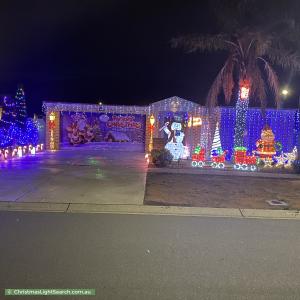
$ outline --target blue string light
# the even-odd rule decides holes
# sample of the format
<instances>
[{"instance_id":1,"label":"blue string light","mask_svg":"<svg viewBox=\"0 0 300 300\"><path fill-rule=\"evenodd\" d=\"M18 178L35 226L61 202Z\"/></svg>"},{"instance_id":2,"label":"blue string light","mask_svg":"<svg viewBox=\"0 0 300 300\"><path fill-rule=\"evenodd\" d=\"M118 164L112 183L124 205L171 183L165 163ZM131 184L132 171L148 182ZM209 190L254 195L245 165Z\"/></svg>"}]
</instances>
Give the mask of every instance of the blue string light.
<instances>
[{"instance_id":1,"label":"blue string light","mask_svg":"<svg viewBox=\"0 0 300 300\"><path fill-rule=\"evenodd\" d=\"M0 121L0 147L11 147L18 146L31 145L35 146L38 142L38 128L37 123L33 120L27 117L26 108L26 104L25 95L23 89L19 88L17 91L16 97L13 99L9 97L5 96L2 101L3 109L3 115Z\"/></svg>"},{"instance_id":2,"label":"blue string light","mask_svg":"<svg viewBox=\"0 0 300 300\"><path fill-rule=\"evenodd\" d=\"M256 142L260 139L262 130L265 124L268 124L273 130L275 137L275 141L282 143L282 152L291 152L297 143L297 137L299 133L300 115L296 110L275 110L270 109L265 111L265 118L263 117L261 109L257 108L249 108L246 115L246 130L244 136L243 144L247 147L249 155L254 150L256 150ZM232 155L234 145L235 115L235 108L229 108L223 107L221 110L221 114L220 131L222 147L226 150L228 150L228 156Z\"/></svg>"}]
</instances>

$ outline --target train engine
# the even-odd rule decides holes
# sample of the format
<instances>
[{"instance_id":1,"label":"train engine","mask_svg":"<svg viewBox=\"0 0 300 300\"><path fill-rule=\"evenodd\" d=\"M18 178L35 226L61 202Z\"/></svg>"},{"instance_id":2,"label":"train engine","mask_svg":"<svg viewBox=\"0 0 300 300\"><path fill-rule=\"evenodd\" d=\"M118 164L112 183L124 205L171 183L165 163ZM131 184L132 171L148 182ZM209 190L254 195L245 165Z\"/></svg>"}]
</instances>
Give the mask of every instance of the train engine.
<instances>
[{"instance_id":1,"label":"train engine","mask_svg":"<svg viewBox=\"0 0 300 300\"><path fill-rule=\"evenodd\" d=\"M211 167L214 168L224 169L225 167L225 159L227 152L228 151L223 151L221 154L217 155L211 157L212 163L211 162Z\"/></svg>"},{"instance_id":2,"label":"train engine","mask_svg":"<svg viewBox=\"0 0 300 300\"><path fill-rule=\"evenodd\" d=\"M191 162L192 167L199 167L201 168L205 166L205 149L202 147L198 145L195 149L193 154L192 155L192 164Z\"/></svg>"},{"instance_id":3,"label":"train engine","mask_svg":"<svg viewBox=\"0 0 300 300\"><path fill-rule=\"evenodd\" d=\"M235 148L234 157L234 169L238 170L249 171L256 171L257 169L257 157L253 155L247 155L246 150L247 152L247 148L243 147L237 147Z\"/></svg>"}]
</instances>

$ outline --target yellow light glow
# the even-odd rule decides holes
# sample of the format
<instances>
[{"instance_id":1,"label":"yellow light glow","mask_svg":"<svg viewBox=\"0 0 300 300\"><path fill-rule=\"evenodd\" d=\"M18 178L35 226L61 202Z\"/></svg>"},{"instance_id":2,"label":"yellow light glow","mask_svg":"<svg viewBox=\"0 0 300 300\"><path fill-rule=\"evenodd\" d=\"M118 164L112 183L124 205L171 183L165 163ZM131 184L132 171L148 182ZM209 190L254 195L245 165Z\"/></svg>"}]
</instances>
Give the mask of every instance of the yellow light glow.
<instances>
[{"instance_id":1,"label":"yellow light glow","mask_svg":"<svg viewBox=\"0 0 300 300\"><path fill-rule=\"evenodd\" d=\"M155 118L152 114L149 121L151 126L153 127L155 122Z\"/></svg>"},{"instance_id":2,"label":"yellow light glow","mask_svg":"<svg viewBox=\"0 0 300 300\"><path fill-rule=\"evenodd\" d=\"M22 147L19 146L18 149L18 157L22 157L23 155Z\"/></svg>"},{"instance_id":3,"label":"yellow light glow","mask_svg":"<svg viewBox=\"0 0 300 300\"><path fill-rule=\"evenodd\" d=\"M287 89L283 89L281 93L282 93L282 95L286 96L287 94L288 96L289 92Z\"/></svg>"},{"instance_id":4,"label":"yellow light glow","mask_svg":"<svg viewBox=\"0 0 300 300\"><path fill-rule=\"evenodd\" d=\"M249 96L249 88L244 86L242 86L241 89L241 96L240 94L241 99L247 99Z\"/></svg>"},{"instance_id":5,"label":"yellow light glow","mask_svg":"<svg viewBox=\"0 0 300 300\"><path fill-rule=\"evenodd\" d=\"M241 100L245 100L249 98L250 85L250 81L246 79L242 80L241 79L239 86L240 84L240 98Z\"/></svg>"},{"instance_id":6,"label":"yellow light glow","mask_svg":"<svg viewBox=\"0 0 300 300\"><path fill-rule=\"evenodd\" d=\"M202 125L202 121L201 117L190 117L188 121L188 127L197 127Z\"/></svg>"},{"instance_id":7,"label":"yellow light glow","mask_svg":"<svg viewBox=\"0 0 300 300\"><path fill-rule=\"evenodd\" d=\"M50 122L51 121L55 121L55 114L53 113L51 113L49 117Z\"/></svg>"}]
</instances>

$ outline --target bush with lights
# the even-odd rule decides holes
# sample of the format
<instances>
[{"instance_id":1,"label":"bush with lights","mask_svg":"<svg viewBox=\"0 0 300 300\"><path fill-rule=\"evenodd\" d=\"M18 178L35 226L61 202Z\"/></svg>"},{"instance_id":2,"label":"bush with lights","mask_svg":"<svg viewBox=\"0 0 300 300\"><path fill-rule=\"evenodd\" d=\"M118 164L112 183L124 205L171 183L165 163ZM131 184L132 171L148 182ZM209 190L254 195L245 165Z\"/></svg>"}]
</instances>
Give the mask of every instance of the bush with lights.
<instances>
[{"instance_id":1,"label":"bush with lights","mask_svg":"<svg viewBox=\"0 0 300 300\"><path fill-rule=\"evenodd\" d=\"M153 164L158 167L165 167L172 163L173 157L169 150L165 149L157 150L159 149L153 149L151 152L151 156Z\"/></svg>"},{"instance_id":2,"label":"bush with lights","mask_svg":"<svg viewBox=\"0 0 300 300\"><path fill-rule=\"evenodd\" d=\"M295 160L293 163L293 167L295 172L298 174L300 174L300 160Z\"/></svg>"},{"instance_id":3,"label":"bush with lights","mask_svg":"<svg viewBox=\"0 0 300 300\"><path fill-rule=\"evenodd\" d=\"M16 95L14 99L6 96L3 99L3 112L2 117L0 120L0 147L3 153L7 150L22 146L36 146L38 142L38 129L37 125L35 121L27 117L25 96L23 88L19 87Z\"/></svg>"}]
</instances>

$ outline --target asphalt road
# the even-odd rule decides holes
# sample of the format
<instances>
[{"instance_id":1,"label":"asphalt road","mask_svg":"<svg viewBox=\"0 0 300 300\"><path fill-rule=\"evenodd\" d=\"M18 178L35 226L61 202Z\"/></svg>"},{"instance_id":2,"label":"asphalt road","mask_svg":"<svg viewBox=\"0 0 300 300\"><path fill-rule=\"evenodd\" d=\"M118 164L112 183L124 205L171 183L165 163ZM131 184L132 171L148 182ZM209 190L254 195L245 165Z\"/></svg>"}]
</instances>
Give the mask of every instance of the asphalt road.
<instances>
[{"instance_id":1,"label":"asphalt road","mask_svg":"<svg viewBox=\"0 0 300 300\"><path fill-rule=\"evenodd\" d=\"M300 299L300 221L225 218L129 215L42 213L0 212L0 299L29 299L30 297L4 297L4 288L96 288L95 299L173 299ZM53 299L72 299L69 297L49 297Z\"/></svg>"}]
</instances>

